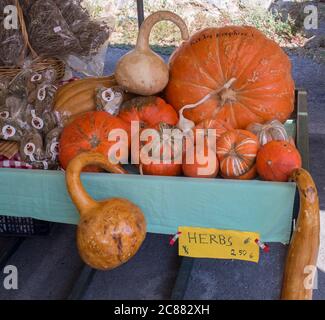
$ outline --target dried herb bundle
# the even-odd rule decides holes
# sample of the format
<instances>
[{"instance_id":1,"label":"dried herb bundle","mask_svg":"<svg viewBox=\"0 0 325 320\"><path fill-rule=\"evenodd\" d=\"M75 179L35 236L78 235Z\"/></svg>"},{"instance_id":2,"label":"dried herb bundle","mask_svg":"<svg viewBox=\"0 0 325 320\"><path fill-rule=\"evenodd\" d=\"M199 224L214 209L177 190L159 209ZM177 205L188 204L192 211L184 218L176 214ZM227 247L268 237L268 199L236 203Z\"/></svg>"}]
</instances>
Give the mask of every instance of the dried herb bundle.
<instances>
[{"instance_id":1,"label":"dried herb bundle","mask_svg":"<svg viewBox=\"0 0 325 320\"><path fill-rule=\"evenodd\" d=\"M73 24L78 23L81 21L85 21L90 20L90 17L86 9L83 8L81 4L83 0L54 0L54 1L60 10L62 15L66 21L69 26L72 26Z\"/></svg>"},{"instance_id":2,"label":"dried herb bundle","mask_svg":"<svg viewBox=\"0 0 325 320\"><path fill-rule=\"evenodd\" d=\"M107 24L103 22L97 21L92 20L90 16L86 10L82 6L80 0L54 0L61 11L62 15L68 24L71 30L79 41L81 48L77 53L83 56L88 56L92 54L97 52L102 45L107 41L110 35L111 31Z\"/></svg>"},{"instance_id":3,"label":"dried herb bundle","mask_svg":"<svg viewBox=\"0 0 325 320\"><path fill-rule=\"evenodd\" d=\"M50 0L39 0L33 4L30 10L29 36L31 44L34 49L39 55L52 56L58 56L80 51L81 50L80 45L78 40L70 30L68 25L54 1Z\"/></svg>"},{"instance_id":4,"label":"dried herb bundle","mask_svg":"<svg viewBox=\"0 0 325 320\"><path fill-rule=\"evenodd\" d=\"M79 40L82 50L80 54L84 56L87 56L97 52L102 45L107 41L110 35L110 28L106 24L95 21L82 22L84 23L75 24L72 28L72 30Z\"/></svg>"},{"instance_id":5,"label":"dried herb bundle","mask_svg":"<svg viewBox=\"0 0 325 320\"><path fill-rule=\"evenodd\" d=\"M26 19L28 18L29 14L29 12L32 6L37 0L19 0L20 5L23 11L25 18Z\"/></svg>"},{"instance_id":6,"label":"dried herb bundle","mask_svg":"<svg viewBox=\"0 0 325 320\"><path fill-rule=\"evenodd\" d=\"M24 57L25 49L23 37L18 23L18 29L6 29L4 23L6 16L3 14L5 6L10 5L15 5L15 0L1 0L0 3L0 61L0 65L5 66L14 66L18 65L23 62L21 61Z\"/></svg>"}]
</instances>

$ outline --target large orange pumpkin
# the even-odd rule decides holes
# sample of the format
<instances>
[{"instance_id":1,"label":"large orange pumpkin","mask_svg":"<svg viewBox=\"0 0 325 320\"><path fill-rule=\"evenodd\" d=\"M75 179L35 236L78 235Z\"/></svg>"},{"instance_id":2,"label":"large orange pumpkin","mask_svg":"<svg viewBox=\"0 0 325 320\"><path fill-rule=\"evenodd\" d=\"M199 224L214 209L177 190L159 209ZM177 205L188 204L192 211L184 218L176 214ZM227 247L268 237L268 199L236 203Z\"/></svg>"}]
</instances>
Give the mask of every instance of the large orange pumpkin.
<instances>
[{"instance_id":1,"label":"large orange pumpkin","mask_svg":"<svg viewBox=\"0 0 325 320\"><path fill-rule=\"evenodd\" d=\"M110 149L116 142L108 140L109 133L114 129L123 129L128 135L129 131L129 125L120 119L102 111L95 111L93 112L87 112L78 116L69 124L64 128L60 139L59 148L59 159L61 166L65 169L70 161L76 156L83 152L91 151L100 153L109 158ZM98 166L88 166L83 169L83 171L98 171ZM128 137L128 141L120 141L125 147L126 151L129 143L129 135Z\"/></svg>"},{"instance_id":2,"label":"large orange pumpkin","mask_svg":"<svg viewBox=\"0 0 325 320\"><path fill-rule=\"evenodd\" d=\"M226 178L239 179L253 179L256 173L255 166L256 157L259 147L259 145L257 137L249 131L237 129L224 133L217 142L217 147L216 151L220 164L221 175Z\"/></svg>"},{"instance_id":3,"label":"large orange pumpkin","mask_svg":"<svg viewBox=\"0 0 325 320\"><path fill-rule=\"evenodd\" d=\"M220 28L210 28L200 31L192 36L189 41L184 42L173 54L170 60L170 80L165 92L167 101L178 111L186 105L198 103L203 98L207 99L196 107L185 110L184 116L197 124L202 121L215 115L218 119L229 120L231 125L235 128L244 129L252 122L261 123L273 119L283 122L290 116L294 106L294 83L291 76L291 64L289 59L282 49L273 41L267 38L263 33L252 27L229 26Z\"/></svg>"}]
</instances>

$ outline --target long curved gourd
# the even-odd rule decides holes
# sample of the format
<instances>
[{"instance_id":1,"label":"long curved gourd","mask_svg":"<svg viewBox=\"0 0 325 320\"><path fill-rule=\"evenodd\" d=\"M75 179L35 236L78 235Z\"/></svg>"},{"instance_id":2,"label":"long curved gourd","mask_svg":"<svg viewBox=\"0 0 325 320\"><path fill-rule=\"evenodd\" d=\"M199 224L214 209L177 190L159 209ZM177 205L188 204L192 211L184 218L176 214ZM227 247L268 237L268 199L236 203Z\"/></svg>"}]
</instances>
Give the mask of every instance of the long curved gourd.
<instances>
[{"instance_id":1,"label":"long curved gourd","mask_svg":"<svg viewBox=\"0 0 325 320\"><path fill-rule=\"evenodd\" d=\"M96 269L105 270L112 269L126 262L137 252L145 238L146 232L146 222L143 214L140 208L128 200L120 198L113 198L97 202L86 192L82 185L80 178L80 173L85 166L92 165L97 165L110 172L124 174L127 172L119 166L111 163L102 155L97 153L82 153L71 161L68 166L66 172L66 182L68 191L81 216L77 231L77 244L80 255L85 263Z\"/></svg>"},{"instance_id":2,"label":"long curved gourd","mask_svg":"<svg viewBox=\"0 0 325 320\"><path fill-rule=\"evenodd\" d=\"M288 252L284 275L281 299L286 300L307 300L312 299L312 288L309 280L316 268L319 246L320 228L319 201L316 187L310 174L305 169L295 169L291 176L291 181L296 182L299 191L300 199L300 207L298 219L296 225L291 241Z\"/></svg>"},{"instance_id":3,"label":"long curved gourd","mask_svg":"<svg viewBox=\"0 0 325 320\"><path fill-rule=\"evenodd\" d=\"M177 15L168 11L158 11L145 19L140 28L135 49L129 52L122 57L117 64L115 72L115 76L118 84L130 92L141 95L154 95L163 90L167 85L169 78L169 69L162 58L151 50L149 46L149 38L152 27L157 23L164 20L168 20L176 24L180 29L183 40L187 40L189 37L188 29L184 21Z\"/></svg>"}]
</instances>

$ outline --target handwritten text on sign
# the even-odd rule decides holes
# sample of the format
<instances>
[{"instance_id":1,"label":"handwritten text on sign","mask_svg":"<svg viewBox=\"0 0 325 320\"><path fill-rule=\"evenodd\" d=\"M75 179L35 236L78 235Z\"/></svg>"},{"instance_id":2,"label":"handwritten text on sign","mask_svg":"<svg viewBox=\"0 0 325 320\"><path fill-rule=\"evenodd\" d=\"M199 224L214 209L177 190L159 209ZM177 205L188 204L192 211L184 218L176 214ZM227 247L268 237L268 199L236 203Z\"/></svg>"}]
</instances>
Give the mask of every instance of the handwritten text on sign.
<instances>
[{"instance_id":1,"label":"handwritten text on sign","mask_svg":"<svg viewBox=\"0 0 325 320\"><path fill-rule=\"evenodd\" d=\"M214 229L190 227L185 227L183 226L178 228L178 231L181 232L179 239L179 255L184 256L201 258L235 259L255 262L259 262L259 247L255 242L255 240L260 238L260 234L253 232L248 232L228 230Z\"/></svg>"}]
</instances>

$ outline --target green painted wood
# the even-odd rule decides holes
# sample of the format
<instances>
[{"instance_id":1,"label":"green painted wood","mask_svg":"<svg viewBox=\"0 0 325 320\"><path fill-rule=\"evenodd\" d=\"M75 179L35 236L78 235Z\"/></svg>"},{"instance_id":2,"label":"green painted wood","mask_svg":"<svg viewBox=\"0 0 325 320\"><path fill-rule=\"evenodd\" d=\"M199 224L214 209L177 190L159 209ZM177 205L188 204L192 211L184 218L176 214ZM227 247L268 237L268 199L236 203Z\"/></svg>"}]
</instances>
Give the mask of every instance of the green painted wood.
<instances>
[{"instance_id":1,"label":"green painted wood","mask_svg":"<svg viewBox=\"0 0 325 320\"><path fill-rule=\"evenodd\" d=\"M308 122L308 117L307 96L307 92L303 89L299 89L296 94L297 100L297 138L296 136L297 147L302 157L302 165L304 169L309 170L310 165L309 164L309 145Z\"/></svg>"}]
</instances>

